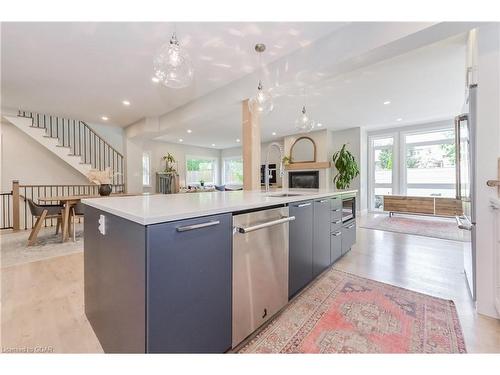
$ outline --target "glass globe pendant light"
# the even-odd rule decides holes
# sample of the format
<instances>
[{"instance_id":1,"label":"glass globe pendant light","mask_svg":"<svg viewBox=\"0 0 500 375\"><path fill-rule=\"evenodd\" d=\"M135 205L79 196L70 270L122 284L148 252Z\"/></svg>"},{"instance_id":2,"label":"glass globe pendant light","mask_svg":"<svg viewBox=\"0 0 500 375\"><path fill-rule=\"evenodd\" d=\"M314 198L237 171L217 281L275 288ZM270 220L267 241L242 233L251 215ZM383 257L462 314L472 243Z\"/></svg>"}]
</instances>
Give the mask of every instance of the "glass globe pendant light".
<instances>
[{"instance_id":1,"label":"glass globe pendant light","mask_svg":"<svg viewBox=\"0 0 500 375\"><path fill-rule=\"evenodd\" d=\"M274 109L274 105L272 96L268 90L264 90L264 88L261 80L260 79L257 88L257 92L255 96L250 99L248 103L249 109L253 114L265 115L269 113ZM255 51L259 53L259 67L260 65L260 57L261 53L265 51L266 46L260 43L255 45Z\"/></svg>"},{"instance_id":2,"label":"glass globe pendant light","mask_svg":"<svg viewBox=\"0 0 500 375\"><path fill-rule=\"evenodd\" d=\"M307 115L305 104L302 109L301 113L298 117L295 122L295 129L300 132L309 132L313 130L315 126L315 122Z\"/></svg>"},{"instance_id":3,"label":"glass globe pendant light","mask_svg":"<svg viewBox=\"0 0 500 375\"><path fill-rule=\"evenodd\" d=\"M170 88L183 88L189 86L192 82L194 73L189 56L181 47L174 31L169 42L161 46L153 61L154 76L164 85Z\"/></svg>"}]
</instances>

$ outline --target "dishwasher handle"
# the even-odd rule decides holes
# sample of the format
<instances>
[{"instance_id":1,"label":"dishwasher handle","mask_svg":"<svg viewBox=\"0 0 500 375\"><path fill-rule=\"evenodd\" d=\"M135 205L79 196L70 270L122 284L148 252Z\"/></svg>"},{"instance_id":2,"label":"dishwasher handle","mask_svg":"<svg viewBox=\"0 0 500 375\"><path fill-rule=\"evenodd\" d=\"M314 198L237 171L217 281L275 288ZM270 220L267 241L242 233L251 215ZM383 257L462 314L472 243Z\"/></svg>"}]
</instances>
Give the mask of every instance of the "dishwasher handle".
<instances>
[{"instance_id":1,"label":"dishwasher handle","mask_svg":"<svg viewBox=\"0 0 500 375\"><path fill-rule=\"evenodd\" d=\"M236 229L239 233L243 233L243 234L251 232L269 227L289 222L295 220L295 216L290 216L288 217L283 217L279 219L263 223L248 227L236 227Z\"/></svg>"}]
</instances>

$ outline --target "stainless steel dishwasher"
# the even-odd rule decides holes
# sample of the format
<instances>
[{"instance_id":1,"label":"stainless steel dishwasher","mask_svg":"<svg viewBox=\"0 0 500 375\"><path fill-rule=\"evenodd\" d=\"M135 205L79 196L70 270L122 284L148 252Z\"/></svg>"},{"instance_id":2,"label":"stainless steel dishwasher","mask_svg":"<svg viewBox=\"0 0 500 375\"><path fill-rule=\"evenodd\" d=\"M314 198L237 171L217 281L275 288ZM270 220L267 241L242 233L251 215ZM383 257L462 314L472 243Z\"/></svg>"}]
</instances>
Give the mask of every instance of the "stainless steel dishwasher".
<instances>
[{"instance_id":1,"label":"stainless steel dishwasher","mask_svg":"<svg viewBox=\"0 0 500 375\"><path fill-rule=\"evenodd\" d=\"M233 220L232 314L232 348L236 346L260 326L268 320L288 302L288 265L289 243L289 222L296 218L289 216L288 206L270 209L234 215Z\"/></svg>"}]
</instances>

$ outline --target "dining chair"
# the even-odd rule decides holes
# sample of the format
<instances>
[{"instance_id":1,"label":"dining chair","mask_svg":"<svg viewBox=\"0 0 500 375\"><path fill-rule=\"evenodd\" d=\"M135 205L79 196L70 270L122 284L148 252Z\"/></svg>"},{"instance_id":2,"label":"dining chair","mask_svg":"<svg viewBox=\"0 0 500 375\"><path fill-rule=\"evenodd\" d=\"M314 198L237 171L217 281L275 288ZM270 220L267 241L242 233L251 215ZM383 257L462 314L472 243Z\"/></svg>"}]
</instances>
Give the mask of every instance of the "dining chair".
<instances>
[{"instance_id":1,"label":"dining chair","mask_svg":"<svg viewBox=\"0 0 500 375\"><path fill-rule=\"evenodd\" d=\"M33 216L37 218L36 222L31 231L30 235L28 239L28 246L35 244L38 234L43 224L45 219L50 218L57 218L56 233L58 233L58 229L62 221L62 205L41 205L36 203L31 199L22 197L27 201L30 211Z\"/></svg>"},{"instance_id":2,"label":"dining chair","mask_svg":"<svg viewBox=\"0 0 500 375\"><path fill-rule=\"evenodd\" d=\"M84 212L85 206L82 202L78 202L71 207L71 215L70 222L73 221L73 241L76 241L76 223L74 220L78 217L82 217L84 216Z\"/></svg>"}]
</instances>

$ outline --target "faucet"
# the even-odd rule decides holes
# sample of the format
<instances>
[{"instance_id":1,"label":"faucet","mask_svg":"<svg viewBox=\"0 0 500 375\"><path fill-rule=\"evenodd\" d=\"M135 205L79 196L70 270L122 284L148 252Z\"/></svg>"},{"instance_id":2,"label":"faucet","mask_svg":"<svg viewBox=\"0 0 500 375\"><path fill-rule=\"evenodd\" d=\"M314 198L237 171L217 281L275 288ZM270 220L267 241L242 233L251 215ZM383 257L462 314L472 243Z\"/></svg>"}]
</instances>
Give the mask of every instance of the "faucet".
<instances>
[{"instance_id":1,"label":"faucet","mask_svg":"<svg viewBox=\"0 0 500 375\"><path fill-rule=\"evenodd\" d=\"M282 178L284 175L283 160L284 154L284 150L282 145L276 142L271 142L273 143L270 143L267 149L266 159L265 164L265 189L266 193L269 192L269 158L270 152L272 147L277 147L280 153L280 164L279 168L280 170L279 174Z\"/></svg>"}]
</instances>

